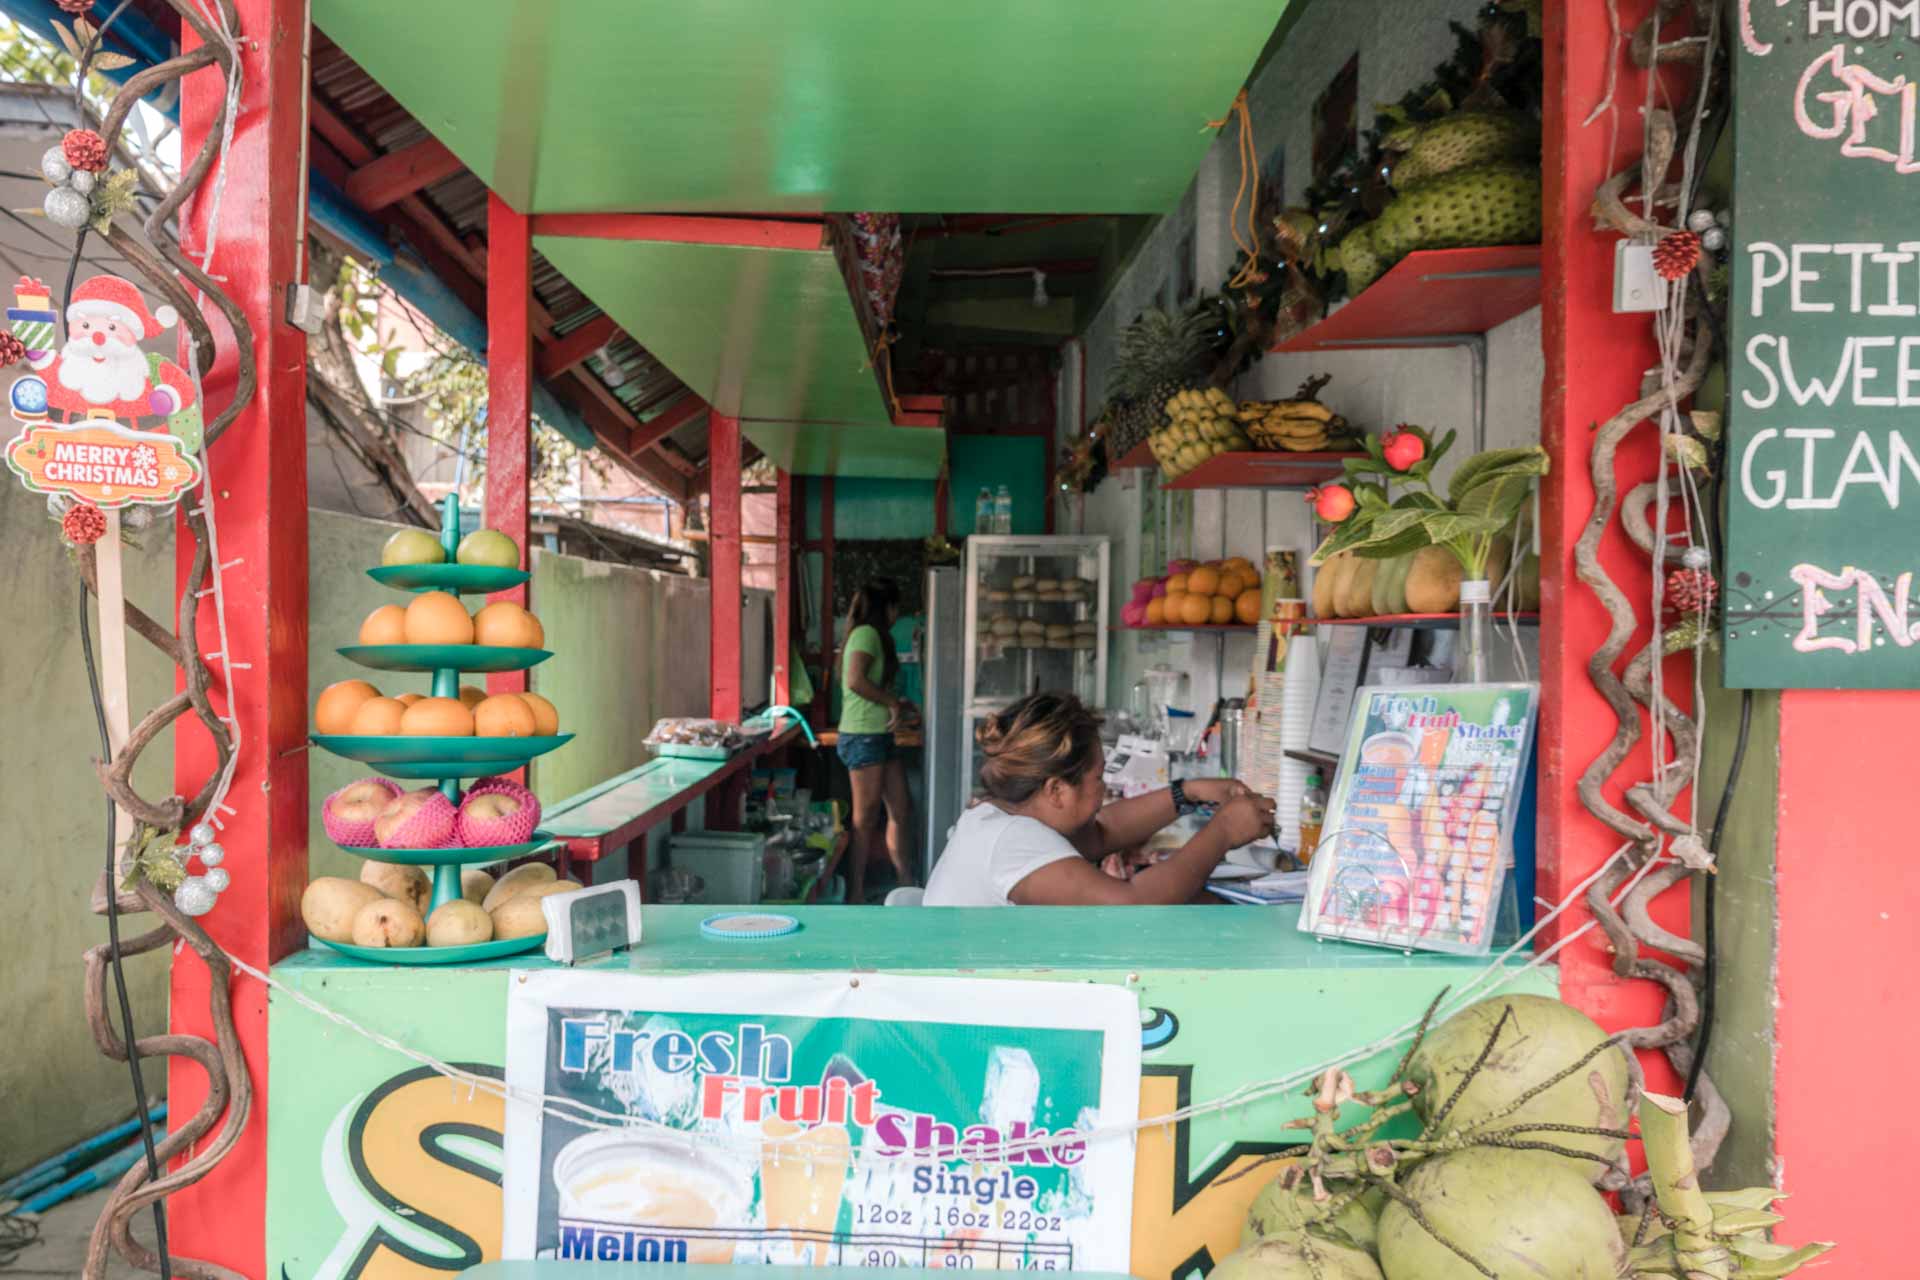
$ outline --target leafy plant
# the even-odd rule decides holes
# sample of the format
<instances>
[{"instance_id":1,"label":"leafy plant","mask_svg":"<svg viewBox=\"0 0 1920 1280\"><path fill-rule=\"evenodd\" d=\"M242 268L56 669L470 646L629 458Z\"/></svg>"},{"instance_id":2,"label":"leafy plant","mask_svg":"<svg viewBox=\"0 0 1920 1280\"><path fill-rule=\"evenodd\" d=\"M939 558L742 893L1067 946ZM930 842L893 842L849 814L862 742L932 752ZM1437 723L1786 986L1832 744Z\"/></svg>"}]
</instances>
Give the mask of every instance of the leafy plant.
<instances>
[{"instance_id":1,"label":"leafy plant","mask_svg":"<svg viewBox=\"0 0 1920 1280\"><path fill-rule=\"evenodd\" d=\"M1417 461L1400 468L1388 461L1389 452L1402 456L1393 442L1367 436L1367 457L1345 461L1346 487L1355 501L1351 513L1341 520L1313 554L1315 565L1337 553L1349 550L1364 558L1389 560L1429 545L1444 546L1456 556L1469 578L1486 579L1494 538L1510 529L1525 506L1534 481L1548 472L1548 454L1539 446L1494 449L1469 457L1454 471L1443 497L1432 485L1433 470L1454 444L1456 433L1450 430L1436 442L1424 428L1402 425L1398 433L1411 433L1423 443ZM1409 486L1396 497L1391 490L1396 480Z\"/></svg>"}]
</instances>

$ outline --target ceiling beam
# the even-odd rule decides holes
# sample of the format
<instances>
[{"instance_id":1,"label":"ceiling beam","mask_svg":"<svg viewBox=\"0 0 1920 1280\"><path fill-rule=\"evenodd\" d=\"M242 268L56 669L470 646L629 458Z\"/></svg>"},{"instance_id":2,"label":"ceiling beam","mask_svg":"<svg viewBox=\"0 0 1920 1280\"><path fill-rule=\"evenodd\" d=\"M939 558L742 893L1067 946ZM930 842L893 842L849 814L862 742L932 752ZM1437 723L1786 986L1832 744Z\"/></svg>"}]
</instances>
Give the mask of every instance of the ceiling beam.
<instances>
[{"instance_id":1,"label":"ceiling beam","mask_svg":"<svg viewBox=\"0 0 1920 1280\"><path fill-rule=\"evenodd\" d=\"M606 344L619 333L618 326L611 316L602 313L543 346L536 356L536 369L542 380L550 379L575 367Z\"/></svg>"},{"instance_id":2,"label":"ceiling beam","mask_svg":"<svg viewBox=\"0 0 1920 1280\"><path fill-rule=\"evenodd\" d=\"M709 407L702 397L690 390L686 394L653 418L639 425L630 438L629 447L637 451L645 449L661 441L674 430L708 411Z\"/></svg>"},{"instance_id":3,"label":"ceiling beam","mask_svg":"<svg viewBox=\"0 0 1920 1280\"><path fill-rule=\"evenodd\" d=\"M828 247L826 223L816 220L784 220L694 215L576 213L533 215L533 235L793 250L820 250Z\"/></svg>"},{"instance_id":4,"label":"ceiling beam","mask_svg":"<svg viewBox=\"0 0 1920 1280\"><path fill-rule=\"evenodd\" d=\"M916 227L911 236L917 241L968 236L999 236L1037 230L1087 220L1101 215L1086 214L1050 215L963 214L946 216L942 225Z\"/></svg>"},{"instance_id":5,"label":"ceiling beam","mask_svg":"<svg viewBox=\"0 0 1920 1280\"><path fill-rule=\"evenodd\" d=\"M462 171L465 165L437 138L428 137L406 147L379 156L357 168L345 184L346 193L356 204L370 212L383 208Z\"/></svg>"}]
</instances>

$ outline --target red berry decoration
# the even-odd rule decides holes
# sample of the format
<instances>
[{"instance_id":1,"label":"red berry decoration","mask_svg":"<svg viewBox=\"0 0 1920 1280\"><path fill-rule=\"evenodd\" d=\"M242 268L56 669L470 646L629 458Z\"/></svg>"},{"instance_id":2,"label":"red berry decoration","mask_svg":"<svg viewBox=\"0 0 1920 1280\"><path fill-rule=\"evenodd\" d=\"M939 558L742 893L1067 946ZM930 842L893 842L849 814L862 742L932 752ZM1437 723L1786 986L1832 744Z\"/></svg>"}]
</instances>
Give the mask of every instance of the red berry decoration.
<instances>
[{"instance_id":1,"label":"red berry decoration","mask_svg":"<svg viewBox=\"0 0 1920 1280\"><path fill-rule=\"evenodd\" d=\"M1306 498L1319 518L1328 523L1340 523L1350 516L1356 508L1357 502L1352 492L1345 485L1329 484L1309 491Z\"/></svg>"},{"instance_id":2,"label":"red berry decoration","mask_svg":"<svg viewBox=\"0 0 1920 1280\"><path fill-rule=\"evenodd\" d=\"M1656 271L1667 281L1677 281L1689 274L1699 262L1701 254L1701 238L1689 229L1670 233L1663 237L1653 249L1653 261Z\"/></svg>"},{"instance_id":3,"label":"red berry decoration","mask_svg":"<svg viewBox=\"0 0 1920 1280\"><path fill-rule=\"evenodd\" d=\"M106 521L104 515L98 507L89 503L79 503L68 510L61 518L62 533L66 540L76 545L88 545L96 542L106 533Z\"/></svg>"},{"instance_id":4,"label":"red berry decoration","mask_svg":"<svg viewBox=\"0 0 1920 1280\"><path fill-rule=\"evenodd\" d=\"M1685 614L1702 613L1711 608L1717 596L1717 583L1711 573L1703 569L1681 568L1670 573L1666 581L1665 594L1667 604L1678 613Z\"/></svg>"},{"instance_id":5,"label":"red berry decoration","mask_svg":"<svg viewBox=\"0 0 1920 1280\"><path fill-rule=\"evenodd\" d=\"M63 154L73 169L94 172L103 171L107 165L107 148L104 139L96 132L90 129L75 129L67 132L62 139Z\"/></svg>"},{"instance_id":6,"label":"red berry decoration","mask_svg":"<svg viewBox=\"0 0 1920 1280\"><path fill-rule=\"evenodd\" d=\"M57 6L63 11L71 15L79 16L90 12L92 5L92 0L56 0Z\"/></svg>"},{"instance_id":7,"label":"red berry decoration","mask_svg":"<svg viewBox=\"0 0 1920 1280\"><path fill-rule=\"evenodd\" d=\"M1385 460L1394 470L1405 472L1424 458L1426 454L1426 442L1419 434L1404 428L1397 428L1383 439L1383 455Z\"/></svg>"},{"instance_id":8,"label":"red berry decoration","mask_svg":"<svg viewBox=\"0 0 1920 1280\"><path fill-rule=\"evenodd\" d=\"M0 368L9 367L25 359L27 354L25 346L16 336L9 332L0 332Z\"/></svg>"}]
</instances>

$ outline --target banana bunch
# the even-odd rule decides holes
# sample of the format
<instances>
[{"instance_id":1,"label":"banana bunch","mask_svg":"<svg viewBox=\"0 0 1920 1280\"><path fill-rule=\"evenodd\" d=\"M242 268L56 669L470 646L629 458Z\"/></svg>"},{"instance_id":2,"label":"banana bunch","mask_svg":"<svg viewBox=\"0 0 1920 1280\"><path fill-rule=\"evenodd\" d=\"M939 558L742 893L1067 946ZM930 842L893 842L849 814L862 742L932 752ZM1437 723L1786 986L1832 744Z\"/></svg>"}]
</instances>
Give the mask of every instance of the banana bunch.
<instances>
[{"instance_id":1,"label":"banana bunch","mask_svg":"<svg viewBox=\"0 0 1920 1280\"><path fill-rule=\"evenodd\" d=\"M1149 445L1166 479L1178 479L1218 453L1250 449L1253 445L1238 416L1239 406L1219 388L1189 388L1174 393L1163 405L1167 420L1149 436Z\"/></svg>"},{"instance_id":2,"label":"banana bunch","mask_svg":"<svg viewBox=\"0 0 1920 1280\"><path fill-rule=\"evenodd\" d=\"M1317 393L1331 377L1324 376L1307 380L1291 400L1247 402L1240 407L1238 417L1246 433L1259 448L1309 453L1327 449L1335 440L1352 434L1349 423L1317 399Z\"/></svg>"}]
</instances>

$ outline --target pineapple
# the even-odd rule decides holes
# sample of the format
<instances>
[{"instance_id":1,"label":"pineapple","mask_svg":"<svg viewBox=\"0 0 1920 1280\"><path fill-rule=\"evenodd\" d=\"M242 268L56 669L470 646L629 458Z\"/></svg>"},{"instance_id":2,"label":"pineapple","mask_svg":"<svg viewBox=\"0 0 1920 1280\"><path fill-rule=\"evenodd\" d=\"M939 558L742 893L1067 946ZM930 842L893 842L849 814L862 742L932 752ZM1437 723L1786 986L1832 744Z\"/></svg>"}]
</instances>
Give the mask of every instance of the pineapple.
<instances>
[{"instance_id":1,"label":"pineapple","mask_svg":"<svg viewBox=\"0 0 1920 1280\"><path fill-rule=\"evenodd\" d=\"M1113 387L1119 402L1115 407L1108 439L1110 456L1117 457L1132 449L1167 419L1166 404L1175 393L1205 377L1214 358L1213 341L1219 323L1210 298L1201 297L1178 315L1157 308L1145 310L1121 335Z\"/></svg>"}]
</instances>

